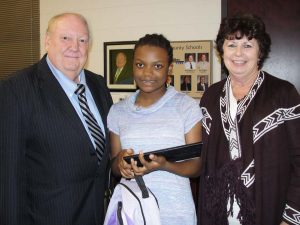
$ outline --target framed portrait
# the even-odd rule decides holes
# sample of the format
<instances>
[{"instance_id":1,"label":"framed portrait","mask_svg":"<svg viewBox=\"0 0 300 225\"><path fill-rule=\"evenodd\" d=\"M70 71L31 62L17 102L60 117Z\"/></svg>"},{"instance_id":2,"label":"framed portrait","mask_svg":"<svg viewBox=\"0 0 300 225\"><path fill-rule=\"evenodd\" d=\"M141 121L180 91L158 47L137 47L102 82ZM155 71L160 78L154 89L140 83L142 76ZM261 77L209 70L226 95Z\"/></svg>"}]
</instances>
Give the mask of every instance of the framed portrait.
<instances>
[{"instance_id":1,"label":"framed portrait","mask_svg":"<svg viewBox=\"0 0 300 225\"><path fill-rule=\"evenodd\" d=\"M202 40L200 41L179 41L171 42L173 49L173 69L170 75L174 76L173 77L173 86L179 91L184 92L194 98L201 98L204 92L211 84L213 79L212 68L212 57L213 41L209 40Z\"/></svg>"},{"instance_id":2,"label":"framed portrait","mask_svg":"<svg viewBox=\"0 0 300 225\"><path fill-rule=\"evenodd\" d=\"M135 82L133 78L133 52L134 46L136 42L134 41L126 41L122 42L104 42L104 76L107 85L110 91L123 91L121 92L136 91L136 86Z\"/></svg>"}]
</instances>

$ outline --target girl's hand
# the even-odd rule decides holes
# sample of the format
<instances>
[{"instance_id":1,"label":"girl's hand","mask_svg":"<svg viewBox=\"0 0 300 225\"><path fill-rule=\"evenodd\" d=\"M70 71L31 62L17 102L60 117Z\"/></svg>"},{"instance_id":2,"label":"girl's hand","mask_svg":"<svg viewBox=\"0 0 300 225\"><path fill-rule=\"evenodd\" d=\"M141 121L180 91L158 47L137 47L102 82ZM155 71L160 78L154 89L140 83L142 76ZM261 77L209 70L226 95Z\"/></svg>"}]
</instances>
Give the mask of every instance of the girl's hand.
<instances>
[{"instance_id":1,"label":"girl's hand","mask_svg":"<svg viewBox=\"0 0 300 225\"><path fill-rule=\"evenodd\" d=\"M151 172L157 170L162 170L164 169L167 162L165 158L166 157L161 156L153 155L155 154L150 154L149 158L151 159L150 163L149 161L145 160L143 152L140 152L139 155L139 159L142 165L143 165L142 167L138 167L136 161L132 160L131 163L132 168L135 175L143 175Z\"/></svg>"},{"instance_id":2,"label":"girl's hand","mask_svg":"<svg viewBox=\"0 0 300 225\"><path fill-rule=\"evenodd\" d=\"M122 150L118 155L118 167L122 176L122 177L130 179L134 177L134 173L131 164L128 164L123 158L123 157L131 155L133 155L133 150L131 149L125 149L127 150ZM133 162L133 159L132 160Z\"/></svg>"}]
</instances>

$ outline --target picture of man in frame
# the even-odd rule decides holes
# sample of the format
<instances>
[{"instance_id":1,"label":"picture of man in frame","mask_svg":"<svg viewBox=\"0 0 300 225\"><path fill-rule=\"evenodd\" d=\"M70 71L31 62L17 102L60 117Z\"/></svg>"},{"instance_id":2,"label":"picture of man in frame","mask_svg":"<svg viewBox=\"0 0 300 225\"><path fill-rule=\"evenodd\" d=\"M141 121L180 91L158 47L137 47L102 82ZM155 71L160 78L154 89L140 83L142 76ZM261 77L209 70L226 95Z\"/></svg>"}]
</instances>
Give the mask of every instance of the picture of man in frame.
<instances>
[{"instance_id":1,"label":"picture of man in frame","mask_svg":"<svg viewBox=\"0 0 300 225\"><path fill-rule=\"evenodd\" d=\"M197 91L206 91L208 88L207 75L198 75L197 78Z\"/></svg>"},{"instance_id":2,"label":"picture of man in frame","mask_svg":"<svg viewBox=\"0 0 300 225\"><path fill-rule=\"evenodd\" d=\"M209 70L210 65L208 59L209 55L208 57L208 53L198 53L198 63L197 63L199 70L201 70L205 71Z\"/></svg>"},{"instance_id":3,"label":"picture of man in frame","mask_svg":"<svg viewBox=\"0 0 300 225\"><path fill-rule=\"evenodd\" d=\"M110 78L110 84L134 84L132 68L132 50L111 50L110 52L112 61L111 59L112 65L111 63Z\"/></svg>"},{"instance_id":4,"label":"picture of man in frame","mask_svg":"<svg viewBox=\"0 0 300 225\"><path fill-rule=\"evenodd\" d=\"M174 86L174 75L169 75L167 76L166 85L167 87L172 86Z\"/></svg>"},{"instance_id":5,"label":"picture of man in frame","mask_svg":"<svg viewBox=\"0 0 300 225\"><path fill-rule=\"evenodd\" d=\"M185 60L186 62L184 64L186 70L194 70L196 69L195 54L196 53L186 53L185 56Z\"/></svg>"}]
</instances>

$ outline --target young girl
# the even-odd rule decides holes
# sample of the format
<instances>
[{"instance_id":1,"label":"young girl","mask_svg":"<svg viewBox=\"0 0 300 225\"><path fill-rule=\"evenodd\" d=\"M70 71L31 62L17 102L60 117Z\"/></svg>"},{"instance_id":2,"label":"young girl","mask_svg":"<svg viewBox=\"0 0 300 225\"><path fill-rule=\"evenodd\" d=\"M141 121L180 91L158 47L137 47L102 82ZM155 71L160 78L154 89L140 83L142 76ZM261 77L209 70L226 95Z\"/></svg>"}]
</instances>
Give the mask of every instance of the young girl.
<instances>
[{"instance_id":1,"label":"young girl","mask_svg":"<svg viewBox=\"0 0 300 225\"><path fill-rule=\"evenodd\" d=\"M146 185L154 194L157 198L159 204L161 220L161 225L192 225L196 224L196 214L189 181L188 177L195 177L199 175L200 171L200 158L196 158L180 162L168 162L164 157L151 154L149 158L153 161L147 162L143 157L143 152L145 152L182 145L201 141L201 126L200 122L202 115L199 107L195 100L185 94L177 92L172 86L166 87L166 81L168 73L172 69L173 51L169 41L162 35L154 34L147 34L136 43L134 50L133 75L139 90L135 92L132 96L114 105L111 109L108 118L108 125L110 132L112 155L113 160L112 169L114 175L126 178L134 178L135 175L142 175ZM129 165L123 159L124 156L140 153L139 158L144 167L137 167L136 163L133 159Z\"/></svg>"}]
</instances>

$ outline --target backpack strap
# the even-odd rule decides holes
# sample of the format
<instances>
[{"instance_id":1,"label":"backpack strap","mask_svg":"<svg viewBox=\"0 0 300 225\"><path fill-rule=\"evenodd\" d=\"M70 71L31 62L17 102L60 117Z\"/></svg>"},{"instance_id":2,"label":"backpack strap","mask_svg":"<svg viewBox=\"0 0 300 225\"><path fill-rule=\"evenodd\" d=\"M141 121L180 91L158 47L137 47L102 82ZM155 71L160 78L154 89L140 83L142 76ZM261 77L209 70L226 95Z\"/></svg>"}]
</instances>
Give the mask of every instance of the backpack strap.
<instances>
[{"instance_id":1,"label":"backpack strap","mask_svg":"<svg viewBox=\"0 0 300 225\"><path fill-rule=\"evenodd\" d=\"M144 213L141 202L140 201L138 197L139 196L135 196L137 195L126 185L120 182L119 184L126 188L136 199L138 201L142 215L144 223L144 225L146 225L146 222Z\"/></svg>"},{"instance_id":2,"label":"backpack strap","mask_svg":"<svg viewBox=\"0 0 300 225\"><path fill-rule=\"evenodd\" d=\"M148 188L149 192L151 193L155 200L157 204L159 210L159 204L157 199L153 192Z\"/></svg>"},{"instance_id":3,"label":"backpack strap","mask_svg":"<svg viewBox=\"0 0 300 225\"><path fill-rule=\"evenodd\" d=\"M117 216L119 224L120 225L124 225L121 213L122 207L122 202L120 201L118 202L117 211Z\"/></svg>"},{"instance_id":4,"label":"backpack strap","mask_svg":"<svg viewBox=\"0 0 300 225\"><path fill-rule=\"evenodd\" d=\"M144 181L142 176L141 175L137 175L136 174L135 179L142 193L142 197L144 198L148 198L149 197L149 193Z\"/></svg>"}]
</instances>

